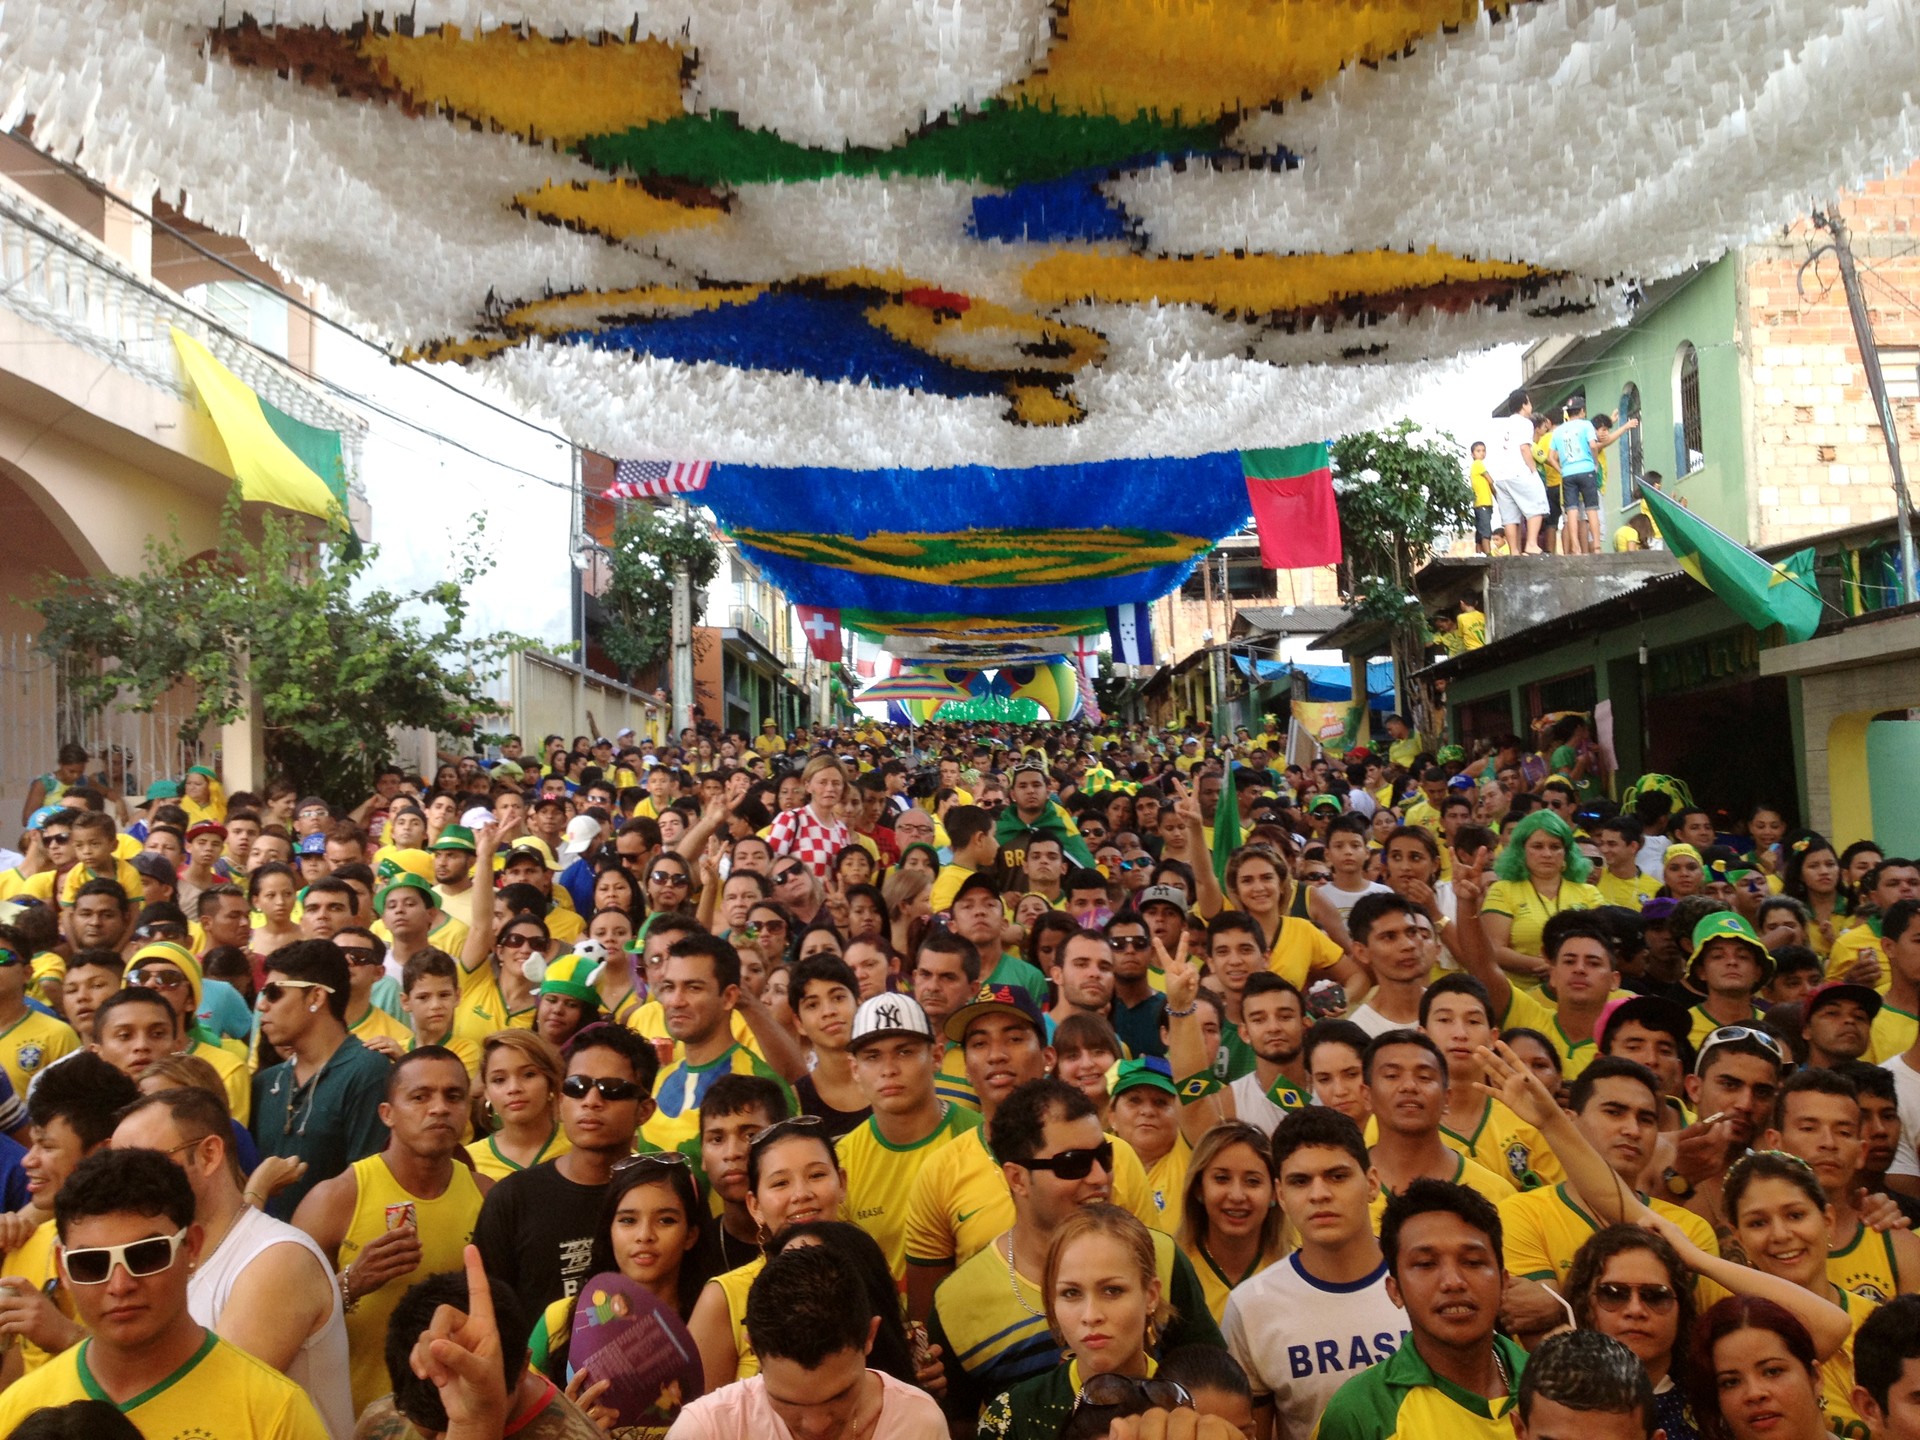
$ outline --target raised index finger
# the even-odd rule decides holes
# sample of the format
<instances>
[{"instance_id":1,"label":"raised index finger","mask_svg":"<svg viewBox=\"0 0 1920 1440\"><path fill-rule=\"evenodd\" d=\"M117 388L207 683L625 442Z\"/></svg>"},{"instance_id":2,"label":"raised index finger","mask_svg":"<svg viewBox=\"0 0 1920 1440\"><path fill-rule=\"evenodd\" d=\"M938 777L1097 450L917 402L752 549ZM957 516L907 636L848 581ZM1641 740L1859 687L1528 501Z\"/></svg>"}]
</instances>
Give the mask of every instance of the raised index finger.
<instances>
[{"instance_id":1,"label":"raised index finger","mask_svg":"<svg viewBox=\"0 0 1920 1440\"><path fill-rule=\"evenodd\" d=\"M487 1335L497 1334L497 1327L488 1278L477 1246L469 1244L464 1247L463 1259L468 1291L468 1325L482 1327Z\"/></svg>"}]
</instances>

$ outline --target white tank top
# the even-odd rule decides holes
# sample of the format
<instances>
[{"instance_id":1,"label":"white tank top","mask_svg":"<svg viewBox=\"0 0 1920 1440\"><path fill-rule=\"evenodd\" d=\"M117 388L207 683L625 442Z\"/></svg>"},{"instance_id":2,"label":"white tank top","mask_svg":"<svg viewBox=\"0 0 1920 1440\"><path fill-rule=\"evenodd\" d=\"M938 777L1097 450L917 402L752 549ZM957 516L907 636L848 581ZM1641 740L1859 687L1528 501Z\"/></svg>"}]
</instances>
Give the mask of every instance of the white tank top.
<instances>
[{"instance_id":1,"label":"white tank top","mask_svg":"<svg viewBox=\"0 0 1920 1440\"><path fill-rule=\"evenodd\" d=\"M351 1440L355 1426L349 1381L349 1354L346 1328L334 1272L323 1251L303 1231L247 1206L212 1255L204 1257L190 1278L188 1293L190 1315L200 1324L214 1330L242 1271L270 1246L291 1243L301 1246L313 1256L330 1282L331 1310L327 1323L307 1339L284 1373L307 1392L333 1440Z\"/></svg>"}]
</instances>

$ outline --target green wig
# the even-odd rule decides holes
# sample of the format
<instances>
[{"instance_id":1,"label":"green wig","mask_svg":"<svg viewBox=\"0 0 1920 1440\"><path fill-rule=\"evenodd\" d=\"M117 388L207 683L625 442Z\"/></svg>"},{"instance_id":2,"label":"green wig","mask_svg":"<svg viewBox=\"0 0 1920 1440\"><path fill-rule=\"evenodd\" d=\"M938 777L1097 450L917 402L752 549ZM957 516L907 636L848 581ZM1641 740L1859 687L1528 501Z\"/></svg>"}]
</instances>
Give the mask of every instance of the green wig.
<instances>
[{"instance_id":1,"label":"green wig","mask_svg":"<svg viewBox=\"0 0 1920 1440\"><path fill-rule=\"evenodd\" d=\"M1575 833L1566 821L1550 810L1543 809L1530 812L1514 825L1493 867L1498 878L1512 883L1530 879L1524 852L1528 837L1543 830L1561 842L1565 855L1562 877L1575 883L1584 883L1591 872L1591 863L1577 847Z\"/></svg>"}]
</instances>

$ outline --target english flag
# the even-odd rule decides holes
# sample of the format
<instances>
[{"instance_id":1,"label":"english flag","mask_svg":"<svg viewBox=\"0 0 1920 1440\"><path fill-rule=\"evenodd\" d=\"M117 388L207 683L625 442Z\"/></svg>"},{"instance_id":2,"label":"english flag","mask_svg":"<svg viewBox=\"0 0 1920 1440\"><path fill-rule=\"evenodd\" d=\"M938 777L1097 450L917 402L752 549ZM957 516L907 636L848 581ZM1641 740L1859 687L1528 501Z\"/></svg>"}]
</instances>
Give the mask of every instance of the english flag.
<instances>
[{"instance_id":1,"label":"english flag","mask_svg":"<svg viewBox=\"0 0 1920 1440\"><path fill-rule=\"evenodd\" d=\"M840 611L836 608L826 608L796 605L809 648L815 657L826 662L840 662L844 655L840 622Z\"/></svg>"}]
</instances>

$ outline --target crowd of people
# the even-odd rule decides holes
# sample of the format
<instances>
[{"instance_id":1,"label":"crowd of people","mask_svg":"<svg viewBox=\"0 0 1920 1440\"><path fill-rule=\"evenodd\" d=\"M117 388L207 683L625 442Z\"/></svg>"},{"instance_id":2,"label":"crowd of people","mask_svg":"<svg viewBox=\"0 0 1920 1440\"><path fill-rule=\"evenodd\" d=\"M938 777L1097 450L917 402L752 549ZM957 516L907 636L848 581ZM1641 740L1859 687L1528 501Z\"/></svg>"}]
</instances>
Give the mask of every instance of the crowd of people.
<instances>
[{"instance_id":1,"label":"crowd of people","mask_svg":"<svg viewBox=\"0 0 1920 1440\"><path fill-rule=\"evenodd\" d=\"M1276 729L870 724L644 741L551 737L411 776L392 766L351 806L277 785L232 795L202 766L132 802L101 789L72 750L36 785L0 903L0 1435L215 1440L663 1437L1364 1440L1467 1436L1607 1440L1920 1440L1920 862L1799 828L1785 805L1702 806L1679 776L1606 774L1584 715L1468 747L1426 740L1394 716L1383 748L1288 767Z\"/></svg>"}]
</instances>

